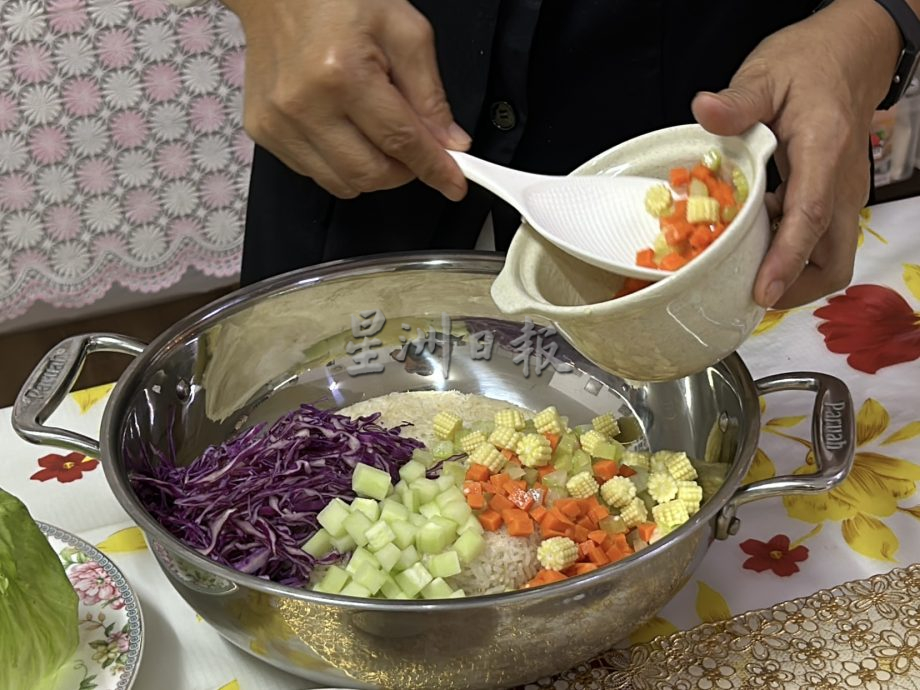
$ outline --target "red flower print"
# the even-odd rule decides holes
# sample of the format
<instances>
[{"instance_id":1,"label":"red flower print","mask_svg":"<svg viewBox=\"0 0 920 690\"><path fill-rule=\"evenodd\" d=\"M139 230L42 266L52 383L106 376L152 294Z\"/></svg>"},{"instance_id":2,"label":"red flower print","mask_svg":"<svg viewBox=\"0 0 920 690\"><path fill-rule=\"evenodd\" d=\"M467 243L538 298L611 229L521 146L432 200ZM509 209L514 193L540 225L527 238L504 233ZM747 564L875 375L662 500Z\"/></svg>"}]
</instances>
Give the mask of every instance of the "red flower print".
<instances>
[{"instance_id":1,"label":"red flower print","mask_svg":"<svg viewBox=\"0 0 920 690\"><path fill-rule=\"evenodd\" d=\"M826 321L817 327L823 335L827 347L831 352L848 355L847 362L853 368L866 373L874 374L881 368L920 359L920 317L898 293L890 288L876 285L858 285L848 288L844 294L830 298L827 305L816 310L814 315Z\"/></svg>"},{"instance_id":2,"label":"red flower print","mask_svg":"<svg viewBox=\"0 0 920 690\"><path fill-rule=\"evenodd\" d=\"M790 550L790 539L785 535L776 535L767 542L749 539L740 544L741 549L751 556L743 564L743 568L761 572L771 570L778 576L787 577L799 571L797 563L804 561L808 558L809 550L804 546L800 545Z\"/></svg>"},{"instance_id":3,"label":"red flower print","mask_svg":"<svg viewBox=\"0 0 920 690\"><path fill-rule=\"evenodd\" d=\"M31 480L42 481L47 481L51 479L56 479L62 483L69 483L82 478L83 474L96 468L99 464L97 460L89 458L77 452L63 456L56 454L49 454L38 459L38 464L43 468L31 476Z\"/></svg>"}]
</instances>

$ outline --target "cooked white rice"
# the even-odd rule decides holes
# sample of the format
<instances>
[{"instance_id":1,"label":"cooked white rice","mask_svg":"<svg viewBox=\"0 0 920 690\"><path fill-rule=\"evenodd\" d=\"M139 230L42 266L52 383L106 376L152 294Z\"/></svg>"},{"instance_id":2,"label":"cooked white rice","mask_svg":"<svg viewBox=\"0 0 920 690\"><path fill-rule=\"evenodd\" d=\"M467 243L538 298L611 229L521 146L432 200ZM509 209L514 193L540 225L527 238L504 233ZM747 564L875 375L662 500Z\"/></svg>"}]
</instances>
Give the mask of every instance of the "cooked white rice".
<instances>
[{"instance_id":1,"label":"cooked white rice","mask_svg":"<svg viewBox=\"0 0 920 690\"><path fill-rule=\"evenodd\" d=\"M540 537L537 531L528 537L514 537L509 535L504 525L499 531L484 533L485 545L479 556L458 575L449 579L453 588L461 588L468 596L498 593L518 589L535 576L540 566L537 557L537 548L540 542Z\"/></svg>"},{"instance_id":2,"label":"cooked white rice","mask_svg":"<svg viewBox=\"0 0 920 690\"><path fill-rule=\"evenodd\" d=\"M404 429L404 435L418 439L430 447L436 440L433 431L433 421L435 416L442 411L450 411L461 417L465 426L469 427L474 422L492 421L497 411L517 407L509 402L497 400L475 394L467 394L456 391L416 391L414 392L398 392L361 401L340 410L341 414L354 418L380 412L381 416L379 422L382 426L393 427L406 422L413 424L412 428ZM518 407L528 419L533 413Z\"/></svg>"}]
</instances>

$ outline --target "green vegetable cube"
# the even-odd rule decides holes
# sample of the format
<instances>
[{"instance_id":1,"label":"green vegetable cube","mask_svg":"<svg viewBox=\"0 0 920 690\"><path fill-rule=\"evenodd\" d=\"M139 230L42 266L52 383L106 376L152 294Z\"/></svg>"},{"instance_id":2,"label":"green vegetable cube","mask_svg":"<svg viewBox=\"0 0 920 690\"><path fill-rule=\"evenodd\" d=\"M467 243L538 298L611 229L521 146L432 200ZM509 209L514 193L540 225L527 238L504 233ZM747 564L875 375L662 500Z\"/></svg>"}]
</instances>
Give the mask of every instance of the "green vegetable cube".
<instances>
[{"instance_id":1,"label":"green vegetable cube","mask_svg":"<svg viewBox=\"0 0 920 690\"><path fill-rule=\"evenodd\" d=\"M467 565L474 561L482 551L485 545L485 541L482 535L472 530L468 530L461 534L452 547L456 552L461 563Z\"/></svg>"},{"instance_id":2,"label":"green vegetable cube","mask_svg":"<svg viewBox=\"0 0 920 690\"><path fill-rule=\"evenodd\" d=\"M396 535L387 522L381 520L372 524L372 526L366 531L367 546L373 553L394 541Z\"/></svg>"},{"instance_id":3,"label":"green vegetable cube","mask_svg":"<svg viewBox=\"0 0 920 690\"><path fill-rule=\"evenodd\" d=\"M350 577L349 573L343 569L335 565L329 566L320 582L313 587L315 591L331 594L338 594L348 582Z\"/></svg>"},{"instance_id":4,"label":"green vegetable cube","mask_svg":"<svg viewBox=\"0 0 920 690\"><path fill-rule=\"evenodd\" d=\"M443 578L455 576L461 572L461 566L458 555L456 551L449 550L439 554L430 557L427 563L427 568L432 575L437 578Z\"/></svg>"},{"instance_id":5,"label":"green vegetable cube","mask_svg":"<svg viewBox=\"0 0 920 690\"><path fill-rule=\"evenodd\" d=\"M414 545L411 545L401 551L400 557L393 569L393 571L400 572L409 568L420 561L420 556Z\"/></svg>"},{"instance_id":6,"label":"green vegetable cube","mask_svg":"<svg viewBox=\"0 0 920 690\"><path fill-rule=\"evenodd\" d=\"M443 460L450 457L455 454L453 441L448 440L443 440L435 443L431 449L435 461Z\"/></svg>"},{"instance_id":7,"label":"green vegetable cube","mask_svg":"<svg viewBox=\"0 0 920 690\"><path fill-rule=\"evenodd\" d=\"M427 518L420 513L410 513L409 518L409 522L416 527L420 527L427 522Z\"/></svg>"},{"instance_id":8,"label":"green vegetable cube","mask_svg":"<svg viewBox=\"0 0 920 690\"><path fill-rule=\"evenodd\" d=\"M465 500L460 501L454 501L449 503L441 509L441 515L446 518L451 520L458 525L463 525L471 515L473 513Z\"/></svg>"},{"instance_id":9,"label":"green vegetable cube","mask_svg":"<svg viewBox=\"0 0 920 690\"><path fill-rule=\"evenodd\" d=\"M332 538L332 543L334 551L341 554L349 553L355 549L357 545L353 538L346 532L342 537Z\"/></svg>"},{"instance_id":10,"label":"green vegetable cube","mask_svg":"<svg viewBox=\"0 0 920 690\"><path fill-rule=\"evenodd\" d=\"M431 467L435 462L434 454L430 450L422 448L418 448L413 451L412 458L413 461L421 463L426 469Z\"/></svg>"},{"instance_id":11,"label":"green vegetable cube","mask_svg":"<svg viewBox=\"0 0 920 690\"><path fill-rule=\"evenodd\" d=\"M429 518L429 522L434 522L446 530L448 530L452 537L457 535L457 529L459 525L455 522L441 515L440 515Z\"/></svg>"},{"instance_id":12,"label":"green vegetable cube","mask_svg":"<svg viewBox=\"0 0 920 690\"><path fill-rule=\"evenodd\" d=\"M408 483L404 480L400 479L394 486L394 490L400 501L402 498L410 489Z\"/></svg>"},{"instance_id":13,"label":"green vegetable cube","mask_svg":"<svg viewBox=\"0 0 920 690\"><path fill-rule=\"evenodd\" d=\"M442 493L452 488L456 488L454 480L450 475L446 475L442 474L434 480L437 487L438 493Z\"/></svg>"},{"instance_id":14,"label":"green vegetable cube","mask_svg":"<svg viewBox=\"0 0 920 690\"><path fill-rule=\"evenodd\" d=\"M427 585L421 591L423 598L428 599L440 599L449 598L453 591L446 581L439 577L434 579Z\"/></svg>"},{"instance_id":15,"label":"green vegetable cube","mask_svg":"<svg viewBox=\"0 0 920 690\"><path fill-rule=\"evenodd\" d=\"M471 514L458 528L458 534L462 534L468 531L472 531L477 534L483 534L484 529L476 516Z\"/></svg>"},{"instance_id":16,"label":"green vegetable cube","mask_svg":"<svg viewBox=\"0 0 920 690\"><path fill-rule=\"evenodd\" d=\"M457 501L464 502L466 501L465 496L461 490L455 485L451 485L450 487L438 495L435 500L438 506L442 508L449 503Z\"/></svg>"},{"instance_id":17,"label":"green vegetable cube","mask_svg":"<svg viewBox=\"0 0 920 690\"><path fill-rule=\"evenodd\" d=\"M318 513L317 518L320 525L333 537L341 537L346 534L346 530L344 526L344 522L351 512L348 504L338 498L334 498Z\"/></svg>"},{"instance_id":18,"label":"green vegetable cube","mask_svg":"<svg viewBox=\"0 0 920 690\"><path fill-rule=\"evenodd\" d=\"M368 589L371 595L376 594L386 580L387 576L386 573L368 563L362 563L352 575L353 581L362 586Z\"/></svg>"},{"instance_id":19,"label":"green vegetable cube","mask_svg":"<svg viewBox=\"0 0 920 690\"><path fill-rule=\"evenodd\" d=\"M611 441L609 442L602 442L597 444L593 453L594 457L609 460L618 461L623 455L625 451L622 445L615 441Z\"/></svg>"},{"instance_id":20,"label":"green vegetable cube","mask_svg":"<svg viewBox=\"0 0 920 690\"><path fill-rule=\"evenodd\" d=\"M587 471L592 469L592 457L586 451L579 449L573 453L571 473L576 474L583 471Z\"/></svg>"},{"instance_id":21,"label":"green vegetable cube","mask_svg":"<svg viewBox=\"0 0 920 690\"><path fill-rule=\"evenodd\" d=\"M370 590L363 586L353 581L347 584L340 592L341 595L359 598L367 598L371 596Z\"/></svg>"},{"instance_id":22,"label":"green vegetable cube","mask_svg":"<svg viewBox=\"0 0 920 690\"><path fill-rule=\"evenodd\" d=\"M394 542L399 549L404 549L413 544L414 544L416 534L419 528L407 521L393 521L390 526L395 535Z\"/></svg>"},{"instance_id":23,"label":"green vegetable cube","mask_svg":"<svg viewBox=\"0 0 920 690\"><path fill-rule=\"evenodd\" d=\"M379 518L380 506L378 502L372 499L364 498L355 498L351 504L351 509L353 513L356 510L362 513L371 521L375 521Z\"/></svg>"},{"instance_id":24,"label":"green vegetable cube","mask_svg":"<svg viewBox=\"0 0 920 690\"><path fill-rule=\"evenodd\" d=\"M442 467L442 476L450 476L454 481L454 486L461 486L464 480L465 480L467 469L462 463L454 461L443 464Z\"/></svg>"},{"instance_id":25,"label":"green vegetable cube","mask_svg":"<svg viewBox=\"0 0 920 690\"><path fill-rule=\"evenodd\" d=\"M466 596L465 591L461 589L457 589L452 592L448 598L465 598Z\"/></svg>"},{"instance_id":26,"label":"green vegetable cube","mask_svg":"<svg viewBox=\"0 0 920 690\"><path fill-rule=\"evenodd\" d=\"M416 537L416 547L421 553L430 554L436 554L442 552L452 541L456 533L456 524L448 520L452 528L434 521L441 519L437 516L435 516L421 527Z\"/></svg>"},{"instance_id":27,"label":"green vegetable cube","mask_svg":"<svg viewBox=\"0 0 920 690\"><path fill-rule=\"evenodd\" d=\"M408 488L401 498L403 504L409 513L416 513L421 504L420 495L418 491Z\"/></svg>"},{"instance_id":28,"label":"green vegetable cube","mask_svg":"<svg viewBox=\"0 0 920 690\"><path fill-rule=\"evenodd\" d=\"M374 567L379 567L379 563L375 556L362 547L356 548L348 562L345 566L345 570L353 575L362 564L369 564Z\"/></svg>"},{"instance_id":29,"label":"green vegetable cube","mask_svg":"<svg viewBox=\"0 0 920 690\"><path fill-rule=\"evenodd\" d=\"M358 546L363 546L367 544L367 532L373 524L363 513L357 511L352 513L345 519L344 524L346 530Z\"/></svg>"},{"instance_id":30,"label":"green vegetable cube","mask_svg":"<svg viewBox=\"0 0 920 690\"><path fill-rule=\"evenodd\" d=\"M395 579L401 590L409 597L414 597L426 586L433 580L433 577L423 564L417 562L409 568L396 575Z\"/></svg>"},{"instance_id":31,"label":"green vegetable cube","mask_svg":"<svg viewBox=\"0 0 920 690\"><path fill-rule=\"evenodd\" d=\"M387 576L387 577L380 589L380 593L382 593L385 598L390 599L399 598L399 594L405 596L392 576Z\"/></svg>"},{"instance_id":32,"label":"green vegetable cube","mask_svg":"<svg viewBox=\"0 0 920 690\"><path fill-rule=\"evenodd\" d=\"M418 492L420 503L428 503L434 500L439 492L436 481L425 478L420 478L410 482L410 487L414 490Z\"/></svg>"},{"instance_id":33,"label":"green vegetable cube","mask_svg":"<svg viewBox=\"0 0 920 690\"><path fill-rule=\"evenodd\" d=\"M427 518L431 518L432 517L440 514L440 509L436 502L432 501L421 506L417 512Z\"/></svg>"},{"instance_id":34,"label":"green vegetable cube","mask_svg":"<svg viewBox=\"0 0 920 690\"><path fill-rule=\"evenodd\" d=\"M390 476L387 472L363 463L356 464L352 477L352 489L359 496L373 498L379 500L386 498L391 488L391 480Z\"/></svg>"},{"instance_id":35,"label":"green vegetable cube","mask_svg":"<svg viewBox=\"0 0 920 690\"><path fill-rule=\"evenodd\" d=\"M407 482L411 482L419 478L424 477L427 469L425 465L419 462L413 461L409 461L399 469L399 475L401 479Z\"/></svg>"},{"instance_id":36,"label":"green vegetable cube","mask_svg":"<svg viewBox=\"0 0 920 690\"><path fill-rule=\"evenodd\" d=\"M332 539L330 535L323 527L316 531L302 546L302 550L315 558L322 558L333 550Z\"/></svg>"},{"instance_id":37,"label":"green vegetable cube","mask_svg":"<svg viewBox=\"0 0 920 690\"><path fill-rule=\"evenodd\" d=\"M381 569L387 572L392 571L399 559L401 554L401 549L393 543L389 543L375 552L374 555L380 565Z\"/></svg>"},{"instance_id":38,"label":"green vegetable cube","mask_svg":"<svg viewBox=\"0 0 920 690\"><path fill-rule=\"evenodd\" d=\"M398 520L403 521L407 519L409 512L406 506L392 499L385 499L380 505L381 507L380 518L388 523Z\"/></svg>"}]
</instances>

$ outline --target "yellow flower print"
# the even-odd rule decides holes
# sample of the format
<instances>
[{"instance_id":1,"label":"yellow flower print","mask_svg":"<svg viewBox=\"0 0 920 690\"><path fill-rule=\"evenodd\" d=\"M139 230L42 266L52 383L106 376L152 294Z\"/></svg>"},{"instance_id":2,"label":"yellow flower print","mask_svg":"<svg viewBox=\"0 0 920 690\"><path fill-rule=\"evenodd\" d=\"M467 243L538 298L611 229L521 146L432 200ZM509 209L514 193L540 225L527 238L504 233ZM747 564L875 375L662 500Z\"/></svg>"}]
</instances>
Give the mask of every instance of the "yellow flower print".
<instances>
[{"instance_id":1,"label":"yellow flower print","mask_svg":"<svg viewBox=\"0 0 920 690\"><path fill-rule=\"evenodd\" d=\"M865 233L868 233L872 235L879 241L884 244L888 244L888 241L880 234L871 228L869 224L872 218L872 212L870 208L865 208L860 211L858 225L859 225L858 244L858 248L863 245L865 238Z\"/></svg>"},{"instance_id":2,"label":"yellow flower print","mask_svg":"<svg viewBox=\"0 0 920 690\"><path fill-rule=\"evenodd\" d=\"M790 517L814 524L830 521L841 522L841 532L847 544L860 554L877 560L894 561L899 547L898 536L881 520L899 511L911 513L911 509L899 505L900 501L915 495L920 477L920 466L905 460L885 455L867 449L857 451L853 468L848 478L838 487L827 493L784 497L784 504ZM861 449L880 438L888 430L890 416L882 404L871 398L865 401L857 415L857 448ZM795 441L807 448L806 464L796 469L795 474L814 473L814 458L810 442L779 430L768 423L764 431ZM885 440L891 444L897 432Z\"/></svg>"}]
</instances>

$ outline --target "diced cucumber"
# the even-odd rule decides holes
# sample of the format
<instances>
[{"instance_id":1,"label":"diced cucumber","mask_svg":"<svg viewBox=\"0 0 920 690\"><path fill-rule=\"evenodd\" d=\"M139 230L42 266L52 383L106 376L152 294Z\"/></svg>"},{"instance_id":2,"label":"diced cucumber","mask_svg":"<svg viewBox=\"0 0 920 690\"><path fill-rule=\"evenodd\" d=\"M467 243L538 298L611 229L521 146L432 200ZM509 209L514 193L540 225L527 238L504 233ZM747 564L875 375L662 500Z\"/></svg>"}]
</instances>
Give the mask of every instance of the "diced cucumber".
<instances>
[{"instance_id":1,"label":"diced cucumber","mask_svg":"<svg viewBox=\"0 0 920 690\"><path fill-rule=\"evenodd\" d=\"M449 440L442 440L437 442L432 446L431 451L435 461L444 460L456 454L454 448L454 443Z\"/></svg>"},{"instance_id":2,"label":"diced cucumber","mask_svg":"<svg viewBox=\"0 0 920 690\"><path fill-rule=\"evenodd\" d=\"M478 519L475 515L470 515L465 522L458 527L458 535L471 530L477 534L483 534L484 529Z\"/></svg>"},{"instance_id":3,"label":"diced cucumber","mask_svg":"<svg viewBox=\"0 0 920 690\"><path fill-rule=\"evenodd\" d=\"M434 500L439 491L436 481L425 478L419 478L410 483L410 487L418 493L418 497L421 504L428 503Z\"/></svg>"},{"instance_id":4,"label":"diced cucumber","mask_svg":"<svg viewBox=\"0 0 920 690\"><path fill-rule=\"evenodd\" d=\"M386 599L391 599L398 598L398 594L405 596L392 576L387 576L387 577L380 589L380 591Z\"/></svg>"},{"instance_id":5,"label":"diced cucumber","mask_svg":"<svg viewBox=\"0 0 920 690\"><path fill-rule=\"evenodd\" d=\"M395 535L394 542L397 547L404 549L415 543L415 536L419 528L407 521L395 521L389 524Z\"/></svg>"},{"instance_id":6,"label":"diced cucumber","mask_svg":"<svg viewBox=\"0 0 920 690\"><path fill-rule=\"evenodd\" d=\"M414 597L426 586L433 580L433 577L423 564L418 562L396 575L395 579L401 590L409 597Z\"/></svg>"},{"instance_id":7,"label":"diced cucumber","mask_svg":"<svg viewBox=\"0 0 920 690\"><path fill-rule=\"evenodd\" d=\"M569 475L565 470L556 470L545 475L542 482L548 487L553 488L560 488L565 486Z\"/></svg>"},{"instance_id":8,"label":"diced cucumber","mask_svg":"<svg viewBox=\"0 0 920 690\"><path fill-rule=\"evenodd\" d=\"M381 504L380 519L388 522L392 522L398 520L403 521L408 518L409 512L406 506L393 499L385 499Z\"/></svg>"},{"instance_id":9,"label":"diced cucumber","mask_svg":"<svg viewBox=\"0 0 920 690\"><path fill-rule=\"evenodd\" d=\"M461 566L458 555L456 551L449 550L439 554L430 557L427 563L427 567L430 573L436 578L443 578L455 576L461 572Z\"/></svg>"},{"instance_id":10,"label":"diced cucumber","mask_svg":"<svg viewBox=\"0 0 920 690\"><path fill-rule=\"evenodd\" d=\"M324 528L320 528L303 544L302 549L304 552L318 559L322 558L333 550L332 537Z\"/></svg>"},{"instance_id":11,"label":"diced cucumber","mask_svg":"<svg viewBox=\"0 0 920 690\"><path fill-rule=\"evenodd\" d=\"M314 586L314 590L330 594L338 594L348 582L350 577L349 573L345 570L335 565L331 565L327 569L321 580Z\"/></svg>"},{"instance_id":12,"label":"diced cucumber","mask_svg":"<svg viewBox=\"0 0 920 690\"><path fill-rule=\"evenodd\" d=\"M555 458L566 455L571 456L579 446L577 437L574 433L568 432L562 436L557 445L554 455L554 463L556 465Z\"/></svg>"},{"instance_id":13,"label":"diced cucumber","mask_svg":"<svg viewBox=\"0 0 920 690\"><path fill-rule=\"evenodd\" d=\"M458 524L454 521L441 515L433 516L429 521L437 524L450 532L452 536L455 536L457 532Z\"/></svg>"},{"instance_id":14,"label":"diced cucumber","mask_svg":"<svg viewBox=\"0 0 920 690\"><path fill-rule=\"evenodd\" d=\"M655 500L651 497L647 490L638 493L638 497L644 502L649 513L651 513L652 509L656 504Z\"/></svg>"},{"instance_id":15,"label":"diced cucumber","mask_svg":"<svg viewBox=\"0 0 920 690\"><path fill-rule=\"evenodd\" d=\"M592 457L586 451L579 449L573 453L571 475L577 474L583 471L587 471L592 469Z\"/></svg>"},{"instance_id":16,"label":"diced cucumber","mask_svg":"<svg viewBox=\"0 0 920 690\"><path fill-rule=\"evenodd\" d=\"M441 512L442 516L453 521L458 525L463 525L472 514L471 509L465 500L453 501L442 507Z\"/></svg>"},{"instance_id":17,"label":"diced cucumber","mask_svg":"<svg viewBox=\"0 0 920 690\"><path fill-rule=\"evenodd\" d=\"M618 461L623 455L625 451L622 445L615 441L609 442L601 442L596 445L593 455L597 458Z\"/></svg>"},{"instance_id":18,"label":"diced cucumber","mask_svg":"<svg viewBox=\"0 0 920 690\"><path fill-rule=\"evenodd\" d=\"M378 520L380 511L379 502L373 499L363 498L355 498L351 504L352 513L356 510L364 514L369 520L374 521Z\"/></svg>"},{"instance_id":19,"label":"diced cucumber","mask_svg":"<svg viewBox=\"0 0 920 690\"><path fill-rule=\"evenodd\" d=\"M485 545L485 541L481 534L471 530L462 533L452 546L452 549L456 552L461 563L468 566L481 552Z\"/></svg>"},{"instance_id":20,"label":"diced cucumber","mask_svg":"<svg viewBox=\"0 0 920 690\"><path fill-rule=\"evenodd\" d=\"M438 477L435 480L438 492L438 493L442 493L452 488L456 488L453 478L449 475L442 475Z\"/></svg>"},{"instance_id":21,"label":"diced cucumber","mask_svg":"<svg viewBox=\"0 0 920 690\"><path fill-rule=\"evenodd\" d=\"M403 500L403 496L405 496L410 490L408 483L404 480L400 479L394 486L394 490L399 500Z\"/></svg>"},{"instance_id":22,"label":"diced cucumber","mask_svg":"<svg viewBox=\"0 0 920 690\"><path fill-rule=\"evenodd\" d=\"M388 543L380 549L375 552L374 555L380 565L381 569L387 572L392 571L399 559L401 554L401 549L394 543Z\"/></svg>"},{"instance_id":23,"label":"diced cucumber","mask_svg":"<svg viewBox=\"0 0 920 690\"><path fill-rule=\"evenodd\" d=\"M495 425L494 422L485 420L474 422L470 425L470 431L477 431L481 432L488 438L495 429Z\"/></svg>"},{"instance_id":24,"label":"diced cucumber","mask_svg":"<svg viewBox=\"0 0 920 690\"><path fill-rule=\"evenodd\" d=\"M436 502L432 501L423 505L419 507L418 513L422 515L426 518L430 518L436 515L440 515L440 509Z\"/></svg>"},{"instance_id":25,"label":"diced cucumber","mask_svg":"<svg viewBox=\"0 0 920 690\"><path fill-rule=\"evenodd\" d=\"M362 547L357 547L345 567L345 570L352 574L354 574L359 567L366 563L371 565L374 567L379 567L379 563L374 555Z\"/></svg>"},{"instance_id":26,"label":"diced cucumber","mask_svg":"<svg viewBox=\"0 0 920 690\"><path fill-rule=\"evenodd\" d=\"M333 498L317 515L317 520L322 527L333 537L341 537L347 533L344 526L344 521L351 513L349 505L339 498Z\"/></svg>"},{"instance_id":27,"label":"diced cucumber","mask_svg":"<svg viewBox=\"0 0 920 690\"><path fill-rule=\"evenodd\" d=\"M332 538L332 544L335 551L341 554L349 553L355 549L357 545L353 538L346 532L342 537Z\"/></svg>"},{"instance_id":28,"label":"diced cucumber","mask_svg":"<svg viewBox=\"0 0 920 690\"><path fill-rule=\"evenodd\" d=\"M340 594L344 596L350 596L358 598L367 598L371 596L370 590L363 586L353 581L347 584L341 591Z\"/></svg>"},{"instance_id":29,"label":"diced cucumber","mask_svg":"<svg viewBox=\"0 0 920 690\"><path fill-rule=\"evenodd\" d=\"M589 431L593 430L593 424L583 424L577 425L574 429L575 434L579 438L584 434Z\"/></svg>"},{"instance_id":30,"label":"diced cucumber","mask_svg":"<svg viewBox=\"0 0 920 690\"><path fill-rule=\"evenodd\" d=\"M358 584L368 589L371 595L376 594L387 578L387 574L378 568L370 565L369 563L362 563L355 571L352 575L352 580Z\"/></svg>"},{"instance_id":31,"label":"diced cucumber","mask_svg":"<svg viewBox=\"0 0 920 690\"><path fill-rule=\"evenodd\" d=\"M408 488L401 498L403 504L409 512L411 514L416 513L421 503L418 491Z\"/></svg>"},{"instance_id":32,"label":"diced cucumber","mask_svg":"<svg viewBox=\"0 0 920 690\"><path fill-rule=\"evenodd\" d=\"M456 486L452 484L452 485L437 496L435 501L439 507L443 508L448 504L452 502L466 502L466 498L463 492Z\"/></svg>"},{"instance_id":33,"label":"diced cucumber","mask_svg":"<svg viewBox=\"0 0 920 690\"><path fill-rule=\"evenodd\" d=\"M373 553L394 541L396 535L387 522L381 520L372 524L370 528L366 531L367 546Z\"/></svg>"},{"instance_id":34,"label":"diced cucumber","mask_svg":"<svg viewBox=\"0 0 920 690\"><path fill-rule=\"evenodd\" d=\"M388 494L391 488L391 480L390 476L387 472L363 463L358 463L355 468L352 477L352 489L359 496L373 498L379 500L383 500Z\"/></svg>"},{"instance_id":35,"label":"diced cucumber","mask_svg":"<svg viewBox=\"0 0 920 690\"><path fill-rule=\"evenodd\" d=\"M467 469L463 463L455 461L453 462L449 462L442 465L442 476L450 476L454 481L454 486L461 486L466 477Z\"/></svg>"},{"instance_id":36,"label":"diced cucumber","mask_svg":"<svg viewBox=\"0 0 920 690\"><path fill-rule=\"evenodd\" d=\"M559 454L553 454L552 465L558 470L563 470L567 471L572 468L573 458L573 453L563 453Z\"/></svg>"},{"instance_id":37,"label":"diced cucumber","mask_svg":"<svg viewBox=\"0 0 920 690\"><path fill-rule=\"evenodd\" d=\"M362 513L357 511L352 513L345 519L344 524L346 530L358 546L363 546L367 544L367 530L374 524Z\"/></svg>"},{"instance_id":38,"label":"diced cucumber","mask_svg":"<svg viewBox=\"0 0 920 690\"><path fill-rule=\"evenodd\" d=\"M423 515L419 513L410 513L409 518L409 522L414 526L418 528L425 524L427 522L427 518Z\"/></svg>"},{"instance_id":39,"label":"diced cucumber","mask_svg":"<svg viewBox=\"0 0 920 690\"><path fill-rule=\"evenodd\" d=\"M616 534L628 532L628 528L624 520L619 516L610 515L600 520L598 524L600 529L609 534Z\"/></svg>"},{"instance_id":40,"label":"diced cucumber","mask_svg":"<svg viewBox=\"0 0 920 690\"><path fill-rule=\"evenodd\" d=\"M409 461L402 466L399 470L399 475L401 479L407 482L411 482L421 477L424 477L427 469L425 465L420 462L413 461Z\"/></svg>"},{"instance_id":41,"label":"diced cucumber","mask_svg":"<svg viewBox=\"0 0 920 690\"><path fill-rule=\"evenodd\" d=\"M708 197L709 193L707 185L700 180L694 178L689 181L688 196L693 197Z\"/></svg>"},{"instance_id":42,"label":"diced cucumber","mask_svg":"<svg viewBox=\"0 0 920 690\"><path fill-rule=\"evenodd\" d=\"M427 469L431 467L435 462L434 454L429 450L425 448L418 448L413 451L412 458L413 461L421 463Z\"/></svg>"},{"instance_id":43,"label":"diced cucumber","mask_svg":"<svg viewBox=\"0 0 920 690\"><path fill-rule=\"evenodd\" d=\"M439 516L435 516L421 527L416 536L416 546L419 552L426 554L436 554L442 552L452 541L456 533L455 527L448 527L434 521L440 519ZM453 521L447 521L454 525Z\"/></svg>"},{"instance_id":44,"label":"diced cucumber","mask_svg":"<svg viewBox=\"0 0 920 690\"><path fill-rule=\"evenodd\" d=\"M539 473L537 469L531 468L525 468L524 473L524 477L528 485L532 485L536 483L539 477Z\"/></svg>"},{"instance_id":45,"label":"diced cucumber","mask_svg":"<svg viewBox=\"0 0 920 690\"><path fill-rule=\"evenodd\" d=\"M518 480L525 476L525 471L523 467L515 465L509 463L503 470L511 479Z\"/></svg>"},{"instance_id":46,"label":"diced cucumber","mask_svg":"<svg viewBox=\"0 0 920 690\"><path fill-rule=\"evenodd\" d=\"M629 478L635 486L638 493L646 490L648 485L648 480L649 474L647 470L643 468L633 468L636 473Z\"/></svg>"},{"instance_id":47,"label":"diced cucumber","mask_svg":"<svg viewBox=\"0 0 920 690\"><path fill-rule=\"evenodd\" d=\"M409 568L420 560L420 555L414 546L415 545L411 545L401 551L400 557L393 569L396 572L400 572Z\"/></svg>"},{"instance_id":48,"label":"diced cucumber","mask_svg":"<svg viewBox=\"0 0 920 690\"><path fill-rule=\"evenodd\" d=\"M440 599L449 598L453 591L452 589L443 578L438 577L434 579L420 591L424 599Z\"/></svg>"},{"instance_id":49,"label":"diced cucumber","mask_svg":"<svg viewBox=\"0 0 920 690\"><path fill-rule=\"evenodd\" d=\"M448 598L465 598L466 596L465 592L461 589L457 589L452 592Z\"/></svg>"}]
</instances>

